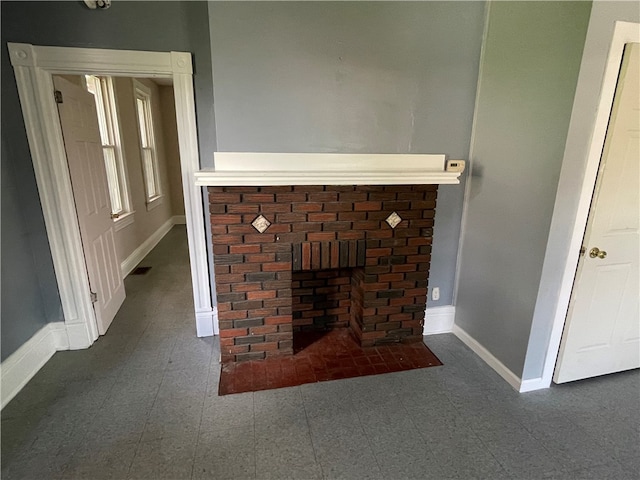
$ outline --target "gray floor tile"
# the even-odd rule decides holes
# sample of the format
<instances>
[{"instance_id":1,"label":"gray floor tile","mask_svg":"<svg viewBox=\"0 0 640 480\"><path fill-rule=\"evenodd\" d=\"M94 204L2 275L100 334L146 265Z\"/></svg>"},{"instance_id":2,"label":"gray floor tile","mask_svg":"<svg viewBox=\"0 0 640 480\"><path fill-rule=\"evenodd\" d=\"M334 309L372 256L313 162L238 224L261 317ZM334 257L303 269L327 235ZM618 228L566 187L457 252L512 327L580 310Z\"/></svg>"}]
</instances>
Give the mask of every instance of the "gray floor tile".
<instances>
[{"instance_id":1,"label":"gray floor tile","mask_svg":"<svg viewBox=\"0 0 640 480\"><path fill-rule=\"evenodd\" d=\"M209 367L209 371L208 375L206 396L207 398L211 397L213 398L218 397L218 393L220 378L221 367L218 361L213 359L213 355Z\"/></svg>"},{"instance_id":2,"label":"gray floor tile","mask_svg":"<svg viewBox=\"0 0 640 480\"><path fill-rule=\"evenodd\" d=\"M391 403L384 405L380 408L357 412L366 436L385 478L438 478L439 473L436 460L406 412L402 409L393 408Z\"/></svg>"},{"instance_id":3,"label":"gray floor tile","mask_svg":"<svg viewBox=\"0 0 640 480\"><path fill-rule=\"evenodd\" d=\"M640 456L636 455L633 456L620 458L619 462L625 470L627 472L635 478L640 478Z\"/></svg>"},{"instance_id":4,"label":"gray floor tile","mask_svg":"<svg viewBox=\"0 0 640 480\"><path fill-rule=\"evenodd\" d=\"M197 368L182 370L169 370L165 371L162 382L157 394L157 399L163 399L182 396L191 396L197 394L201 394L203 398L207 390L209 371L208 365L204 365Z\"/></svg>"},{"instance_id":5,"label":"gray floor tile","mask_svg":"<svg viewBox=\"0 0 640 480\"><path fill-rule=\"evenodd\" d=\"M640 476L640 472L630 472L624 469L622 465L614 460L606 464L594 465L587 468L554 472L549 474L544 477L545 480L573 480L577 479L584 480L637 480Z\"/></svg>"},{"instance_id":6,"label":"gray floor tile","mask_svg":"<svg viewBox=\"0 0 640 480\"><path fill-rule=\"evenodd\" d=\"M178 370L191 370L204 369L208 370L211 362L211 354L203 355L195 353L189 353L187 354L172 354L168 362L167 367L167 371Z\"/></svg>"},{"instance_id":7,"label":"gray floor tile","mask_svg":"<svg viewBox=\"0 0 640 480\"><path fill-rule=\"evenodd\" d=\"M23 452L6 464L2 464L2 473L1 475L3 480L23 479L57 479L61 478L72 454L72 452L65 450L58 450L42 453L38 453L30 451Z\"/></svg>"},{"instance_id":8,"label":"gray floor tile","mask_svg":"<svg viewBox=\"0 0 640 480\"><path fill-rule=\"evenodd\" d=\"M427 337L426 343L445 364L439 367L306 385L293 388L218 397L220 346L217 338L196 339L185 227L174 228L142 262L153 267L147 275L125 278L127 298L107 334L87 350L57 353L2 412L2 479L26 479L171 478L256 479L278 478L375 479L486 479L595 478L638 479L640 470L640 370L562 385L522 395L516 392L452 334Z\"/></svg>"},{"instance_id":9,"label":"gray floor tile","mask_svg":"<svg viewBox=\"0 0 640 480\"><path fill-rule=\"evenodd\" d=\"M133 372L123 372L121 377L116 381L109 395L106 399L104 406L136 404L145 404L151 407L156 397L162 381L164 373L163 371L153 371L147 372L144 376L138 375Z\"/></svg>"},{"instance_id":10,"label":"gray floor tile","mask_svg":"<svg viewBox=\"0 0 640 480\"><path fill-rule=\"evenodd\" d=\"M72 480L88 480L99 479L120 480L126 478L135 453L135 446L125 443L116 443L86 445L78 450L72 457L62 474L62 478Z\"/></svg>"},{"instance_id":11,"label":"gray floor tile","mask_svg":"<svg viewBox=\"0 0 640 480\"><path fill-rule=\"evenodd\" d=\"M2 457L2 465L6 465L10 459L31 446L37 436L40 425L46 417L46 407L38 410L32 410L23 416L4 418L4 414L0 427L0 441Z\"/></svg>"},{"instance_id":12,"label":"gray floor tile","mask_svg":"<svg viewBox=\"0 0 640 480\"><path fill-rule=\"evenodd\" d=\"M102 446L114 444L125 444L138 443L141 437L146 423L150 408L145 402L141 404L129 404L125 406L118 405L114 405L103 408L86 428L86 433L83 440L85 444L96 446Z\"/></svg>"},{"instance_id":13,"label":"gray floor tile","mask_svg":"<svg viewBox=\"0 0 640 480\"><path fill-rule=\"evenodd\" d=\"M510 477L497 460L474 433L457 430L455 434L447 430L430 432L428 440L434 440L427 443L437 462L439 471L444 478L469 479L506 479Z\"/></svg>"},{"instance_id":14,"label":"gray floor tile","mask_svg":"<svg viewBox=\"0 0 640 480\"><path fill-rule=\"evenodd\" d=\"M550 472L561 470L562 466L539 441L523 430L508 432L502 432L500 438L494 437L487 439L477 432L486 447L509 475L519 478L534 478L541 477Z\"/></svg>"},{"instance_id":15,"label":"gray floor tile","mask_svg":"<svg viewBox=\"0 0 640 480\"><path fill-rule=\"evenodd\" d=\"M159 439L175 437L196 440L199 431L202 413L202 401L194 398L192 402L181 404L177 404L171 401L156 403L152 409L145 425L141 441L146 442Z\"/></svg>"},{"instance_id":16,"label":"gray floor tile","mask_svg":"<svg viewBox=\"0 0 640 480\"><path fill-rule=\"evenodd\" d=\"M385 479L403 479L412 480L427 479L442 480L444 477L440 469L438 461L431 452L416 445L414 448L406 451L394 450L386 454L379 454L379 464Z\"/></svg>"},{"instance_id":17,"label":"gray floor tile","mask_svg":"<svg viewBox=\"0 0 640 480\"><path fill-rule=\"evenodd\" d=\"M615 461L614 452L609 449L601 437L592 435L584 429L573 422L570 416L548 413L543 416L532 415L521 420L527 430L546 447L559 463L569 470L594 465L604 464Z\"/></svg>"},{"instance_id":18,"label":"gray floor tile","mask_svg":"<svg viewBox=\"0 0 640 480\"><path fill-rule=\"evenodd\" d=\"M300 390L304 405L306 414L310 419L315 417L328 418L338 411L341 415L346 412L355 412L355 408L352 401L352 393L351 389L345 388L344 382L338 381L331 381L327 382L320 382L312 384L307 384L300 386Z\"/></svg>"},{"instance_id":19,"label":"gray floor tile","mask_svg":"<svg viewBox=\"0 0 640 480\"><path fill-rule=\"evenodd\" d=\"M302 425L296 425L289 428L279 428L275 426L260 431L256 430L255 444L257 477L267 479L317 479L322 478L322 471L320 466L316 461L313 445L309 431L304 429Z\"/></svg>"},{"instance_id":20,"label":"gray floor tile","mask_svg":"<svg viewBox=\"0 0 640 480\"><path fill-rule=\"evenodd\" d=\"M306 422L306 415L302 397L300 391L299 387L292 387L273 390L254 392L253 397L255 425L257 429L266 428L277 425L280 428L286 429L295 425L304 425Z\"/></svg>"},{"instance_id":21,"label":"gray floor tile","mask_svg":"<svg viewBox=\"0 0 640 480\"><path fill-rule=\"evenodd\" d=\"M254 428L254 393L244 393L242 394L228 395L220 397L205 397L204 405L202 414L201 431L210 431L222 429L239 428Z\"/></svg>"},{"instance_id":22,"label":"gray floor tile","mask_svg":"<svg viewBox=\"0 0 640 480\"><path fill-rule=\"evenodd\" d=\"M196 437L182 437L178 436L158 439L139 444L129 471L128 478L134 480L179 480L191 478L196 446Z\"/></svg>"},{"instance_id":23,"label":"gray floor tile","mask_svg":"<svg viewBox=\"0 0 640 480\"><path fill-rule=\"evenodd\" d=\"M316 458L322 469L325 478L338 479L360 478L365 479L383 479L382 473L377 463L376 456L368 441L356 412L342 412L338 411L332 415L318 416L309 418L311 436Z\"/></svg>"},{"instance_id":24,"label":"gray floor tile","mask_svg":"<svg viewBox=\"0 0 640 480\"><path fill-rule=\"evenodd\" d=\"M199 437L193 471L193 479L231 480L242 479L256 479L255 439L253 426L240 426L229 429L218 429L211 431L202 431Z\"/></svg>"}]
</instances>

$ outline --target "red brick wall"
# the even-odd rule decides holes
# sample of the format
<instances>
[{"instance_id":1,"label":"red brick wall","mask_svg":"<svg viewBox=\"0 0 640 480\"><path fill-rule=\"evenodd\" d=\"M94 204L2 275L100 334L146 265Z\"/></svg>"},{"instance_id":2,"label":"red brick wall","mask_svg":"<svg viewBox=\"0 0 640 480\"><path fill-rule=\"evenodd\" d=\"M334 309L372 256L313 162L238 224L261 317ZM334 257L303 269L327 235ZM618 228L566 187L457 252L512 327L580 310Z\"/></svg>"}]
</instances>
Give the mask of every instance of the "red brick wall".
<instances>
[{"instance_id":1,"label":"red brick wall","mask_svg":"<svg viewBox=\"0 0 640 480\"><path fill-rule=\"evenodd\" d=\"M292 315L292 272L323 270L342 267L357 267L351 281L350 327L363 346L402 341L421 341L436 200L437 185L409 186L330 186L210 187L209 194L221 344L223 362L245 360L292 353L293 326ZM250 224L260 213L272 223L264 233L258 233ZM395 210L403 220L394 230L384 220Z\"/></svg>"}]
</instances>

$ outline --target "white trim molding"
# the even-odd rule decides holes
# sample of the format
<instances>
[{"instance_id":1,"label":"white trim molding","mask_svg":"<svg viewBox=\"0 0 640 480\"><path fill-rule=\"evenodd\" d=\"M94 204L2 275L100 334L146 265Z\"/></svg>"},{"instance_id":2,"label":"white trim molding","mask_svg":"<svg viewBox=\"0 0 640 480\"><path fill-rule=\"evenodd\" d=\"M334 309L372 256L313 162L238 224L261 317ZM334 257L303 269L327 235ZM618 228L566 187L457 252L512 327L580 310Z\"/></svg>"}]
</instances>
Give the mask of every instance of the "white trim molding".
<instances>
[{"instance_id":1,"label":"white trim molding","mask_svg":"<svg viewBox=\"0 0 640 480\"><path fill-rule=\"evenodd\" d=\"M436 307L426 308L425 313L425 318L423 330L423 335L429 335L445 333L451 333L453 329L455 317L455 306L450 305Z\"/></svg>"},{"instance_id":2,"label":"white trim molding","mask_svg":"<svg viewBox=\"0 0 640 480\"><path fill-rule=\"evenodd\" d=\"M269 153L235 152L214 152L214 169L204 169L196 172L196 185L205 186L256 186L279 185L387 185L410 184L459 184L460 171L446 171L446 156L426 154L348 154L326 153Z\"/></svg>"},{"instance_id":3,"label":"white trim molding","mask_svg":"<svg viewBox=\"0 0 640 480\"><path fill-rule=\"evenodd\" d=\"M553 313L553 320L541 378L524 381L537 385L539 389L549 387L552 380L570 300L577 266L579 258L578 254L586 227L594 188L596 183L602 149L604 145L608 123L616 89L619 70L626 43L640 43L640 24L618 21L615 24L604 71L598 106L595 114L588 152L584 166L584 174L576 169L563 165L561 173L549 238L553 238L556 233L564 231L569 220L561 216L560 205L567 203L567 196L575 196L573 190L576 182L581 182L579 199L571 231L571 239L567 250L570 254L564 255L564 265L558 265L557 252L550 252L552 247L548 247L543 268L543 280L547 270L562 269L562 276L559 285L545 288L539 294L533 320L534 326L539 315L548 318L549 313ZM550 290L554 293L555 303L552 312L546 313L539 309L539 304L550 300L541 297Z\"/></svg>"},{"instance_id":4,"label":"white trim molding","mask_svg":"<svg viewBox=\"0 0 640 480\"><path fill-rule=\"evenodd\" d=\"M517 391L521 392L521 386L522 382L520 377L515 374L481 344L458 325L453 325L453 334L466 345L505 380Z\"/></svg>"},{"instance_id":5,"label":"white trim molding","mask_svg":"<svg viewBox=\"0 0 640 480\"><path fill-rule=\"evenodd\" d=\"M219 334L218 319L218 315L217 306L213 306L212 311L204 311L200 312L196 311L196 327L198 337L205 337Z\"/></svg>"},{"instance_id":6,"label":"white trim molding","mask_svg":"<svg viewBox=\"0 0 640 480\"><path fill-rule=\"evenodd\" d=\"M548 388L549 384L545 382L544 377L539 377L537 378L522 380L520 385L519 392L524 393Z\"/></svg>"},{"instance_id":7,"label":"white trim molding","mask_svg":"<svg viewBox=\"0 0 640 480\"><path fill-rule=\"evenodd\" d=\"M1 392L1 406L2 410L28 382L46 363L57 350L65 350L69 348L69 340L66 334L66 327L62 321L45 325L6 359L0 364Z\"/></svg>"},{"instance_id":8,"label":"white trim molding","mask_svg":"<svg viewBox=\"0 0 640 480\"><path fill-rule=\"evenodd\" d=\"M212 322L214 317L207 255L203 205L201 189L194 184L194 176L199 167L191 54L183 52L149 52L84 48L36 46L28 44L7 43L15 75L40 198L64 314L64 321L71 349L85 348L91 345L99 335L91 301L87 274L58 114L53 95L52 74L89 74L140 77L173 78L179 147L185 206L185 211L196 316L207 313ZM203 331L210 332L216 329L202 321L195 326Z\"/></svg>"}]
</instances>

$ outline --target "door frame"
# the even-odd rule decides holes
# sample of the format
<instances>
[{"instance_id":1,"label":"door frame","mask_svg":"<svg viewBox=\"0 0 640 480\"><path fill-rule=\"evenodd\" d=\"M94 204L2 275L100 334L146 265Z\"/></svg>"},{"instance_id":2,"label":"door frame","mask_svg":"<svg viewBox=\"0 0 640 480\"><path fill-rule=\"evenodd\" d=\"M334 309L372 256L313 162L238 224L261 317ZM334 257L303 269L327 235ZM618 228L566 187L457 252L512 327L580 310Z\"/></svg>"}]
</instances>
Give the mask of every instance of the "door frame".
<instances>
[{"instance_id":1,"label":"door frame","mask_svg":"<svg viewBox=\"0 0 640 480\"><path fill-rule=\"evenodd\" d=\"M181 169L196 321L197 336L210 336L217 332L217 311L212 305L210 277L207 256L202 189L195 186L195 172L199 170L199 162L191 54L186 52L155 52L65 47L36 46L31 44L7 43L17 84L19 96L56 276L70 349L88 348L98 337L97 323L90 298L90 290L61 128L55 101L52 74L98 74L115 76L172 78L173 82Z\"/></svg>"},{"instance_id":2,"label":"door frame","mask_svg":"<svg viewBox=\"0 0 640 480\"><path fill-rule=\"evenodd\" d=\"M562 275L556 304L554 310L550 337L541 378L532 380L523 391L549 387L551 384L570 303L573 286L580 258L578 254L582 243L589 216L592 198L597 179L601 156L605 141L609 119L613 104L625 44L640 42L640 24L620 21L616 21L609 49L590 141L587 154L576 214L571 230L571 237L565 262L561 267ZM569 171L563 169L561 175L574 177L581 172ZM559 189L558 196L563 193ZM554 224L552 219L552 229Z\"/></svg>"}]
</instances>

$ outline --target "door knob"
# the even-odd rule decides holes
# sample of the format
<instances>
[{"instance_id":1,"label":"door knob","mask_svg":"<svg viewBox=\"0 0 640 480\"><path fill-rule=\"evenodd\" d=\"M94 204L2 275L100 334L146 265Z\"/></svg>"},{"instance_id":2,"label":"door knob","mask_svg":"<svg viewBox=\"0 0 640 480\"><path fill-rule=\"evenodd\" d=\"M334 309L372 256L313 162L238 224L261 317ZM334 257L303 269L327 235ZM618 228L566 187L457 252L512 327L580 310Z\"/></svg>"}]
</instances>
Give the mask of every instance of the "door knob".
<instances>
[{"instance_id":1,"label":"door knob","mask_svg":"<svg viewBox=\"0 0 640 480\"><path fill-rule=\"evenodd\" d=\"M595 247L590 250L589 255L592 258L598 258L603 259L607 256L607 252L599 249L598 247Z\"/></svg>"}]
</instances>

